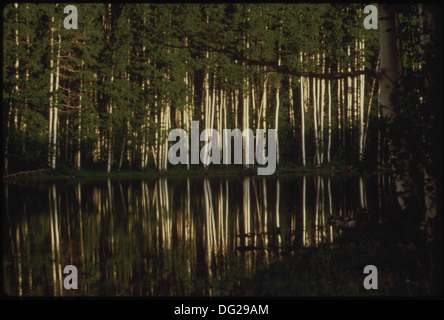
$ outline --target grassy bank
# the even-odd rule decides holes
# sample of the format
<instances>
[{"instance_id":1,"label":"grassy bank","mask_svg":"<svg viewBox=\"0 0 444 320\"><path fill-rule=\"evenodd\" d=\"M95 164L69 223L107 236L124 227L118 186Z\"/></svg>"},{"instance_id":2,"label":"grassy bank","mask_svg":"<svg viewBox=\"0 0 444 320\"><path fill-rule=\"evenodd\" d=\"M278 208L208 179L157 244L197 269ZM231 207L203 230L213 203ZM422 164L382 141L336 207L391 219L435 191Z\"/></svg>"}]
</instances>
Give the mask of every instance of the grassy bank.
<instances>
[{"instance_id":1,"label":"grassy bank","mask_svg":"<svg viewBox=\"0 0 444 320\"><path fill-rule=\"evenodd\" d=\"M5 181L59 181L77 179L130 179L147 178L166 177L221 176L257 176L257 169L253 165L249 168L245 168L241 165L213 165L206 169L199 165L191 165L189 169L184 166L172 166L165 171L159 171L153 168L147 169L142 171L138 170L132 170L112 171L108 174L105 170L85 169L78 170L74 168L63 167L55 170L46 169L18 172L2 176ZM275 173L270 176L259 176L262 177L268 177L291 174L297 175L318 174L343 174L347 175L360 174L368 174L368 172L340 164L330 165L326 165L318 167L314 166L303 167L292 164L282 164L277 166ZM380 171L389 171L381 167Z\"/></svg>"}]
</instances>

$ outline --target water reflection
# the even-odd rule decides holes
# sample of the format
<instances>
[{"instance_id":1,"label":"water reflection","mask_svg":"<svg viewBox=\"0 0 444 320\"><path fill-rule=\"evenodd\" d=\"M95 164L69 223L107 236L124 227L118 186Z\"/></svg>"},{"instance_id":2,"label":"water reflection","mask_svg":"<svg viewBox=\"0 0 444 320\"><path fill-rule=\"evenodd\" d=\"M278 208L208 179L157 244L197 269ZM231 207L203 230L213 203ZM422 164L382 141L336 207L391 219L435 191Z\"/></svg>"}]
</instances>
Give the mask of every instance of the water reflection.
<instances>
[{"instance_id":1,"label":"water reflection","mask_svg":"<svg viewBox=\"0 0 444 320\"><path fill-rule=\"evenodd\" d=\"M229 295L236 286L237 278L248 275L277 258L284 252L297 256L298 249L332 242L341 231L333 228L329 222L329 216L354 217L360 209L380 215L390 198L384 190L391 183L382 175L365 181L361 178L341 177L304 176L300 178L284 177L277 179L246 177L240 179L196 178L118 181L108 180L91 183L54 184L30 186L4 185L4 291L12 296L55 296L74 295L97 296L202 296ZM79 290L63 289L63 267L70 263L78 268ZM371 206L367 208L367 198L371 199Z\"/></svg>"}]
</instances>

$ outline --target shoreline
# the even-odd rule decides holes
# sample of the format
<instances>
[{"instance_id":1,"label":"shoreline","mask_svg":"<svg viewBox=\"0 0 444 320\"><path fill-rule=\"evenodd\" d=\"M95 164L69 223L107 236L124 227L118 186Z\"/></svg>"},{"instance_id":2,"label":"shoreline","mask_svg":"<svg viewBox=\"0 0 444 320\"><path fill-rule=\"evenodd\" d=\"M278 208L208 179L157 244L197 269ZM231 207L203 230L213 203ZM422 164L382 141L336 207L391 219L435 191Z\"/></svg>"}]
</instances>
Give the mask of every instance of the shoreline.
<instances>
[{"instance_id":1,"label":"shoreline","mask_svg":"<svg viewBox=\"0 0 444 320\"><path fill-rule=\"evenodd\" d=\"M185 167L173 167L165 171L160 171L152 168L145 170L126 170L107 172L91 169L83 169L67 168L54 170L48 169L42 169L13 173L2 177L4 183L23 182L64 181L76 179L80 180L87 179L137 179L150 178L173 177L186 178L191 177L243 177L274 178L278 176L285 176L294 175L298 176L307 175L336 175L357 176L371 175L379 173L389 173L392 171L382 166L372 172L358 169L350 166L326 165L318 167L314 166L310 167L303 167L285 164L283 165L278 165L274 174L270 175L257 175L256 167L246 168L240 166L224 167L220 168L212 167L205 169L201 167L196 167L188 169Z\"/></svg>"}]
</instances>

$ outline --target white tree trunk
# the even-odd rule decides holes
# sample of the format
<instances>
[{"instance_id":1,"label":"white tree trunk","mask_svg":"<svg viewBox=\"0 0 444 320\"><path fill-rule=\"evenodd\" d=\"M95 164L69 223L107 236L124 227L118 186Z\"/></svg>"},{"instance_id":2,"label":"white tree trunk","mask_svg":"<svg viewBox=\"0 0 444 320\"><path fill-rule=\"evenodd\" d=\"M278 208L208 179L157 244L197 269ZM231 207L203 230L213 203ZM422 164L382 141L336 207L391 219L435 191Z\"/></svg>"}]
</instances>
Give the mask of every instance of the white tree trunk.
<instances>
[{"instance_id":1,"label":"white tree trunk","mask_svg":"<svg viewBox=\"0 0 444 320\"><path fill-rule=\"evenodd\" d=\"M53 113L54 111L53 122L53 131L52 129L53 135L52 146L52 150L51 169L55 170L56 166L57 148L58 114L58 92L59 88L60 70L60 66L61 44L61 37L59 33L58 35L58 48L56 66L56 70L55 93L54 106Z\"/></svg>"},{"instance_id":2,"label":"white tree trunk","mask_svg":"<svg viewBox=\"0 0 444 320\"><path fill-rule=\"evenodd\" d=\"M320 165L319 149L318 130L318 120L317 113L318 107L317 90L318 92L317 79L313 77L313 84L312 88L313 92L313 122L314 126L315 142L315 158L314 160L316 165Z\"/></svg>"},{"instance_id":3,"label":"white tree trunk","mask_svg":"<svg viewBox=\"0 0 444 320\"><path fill-rule=\"evenodd\" d=\"M328 81L327 86L328 84L328 138L327 157L327 162L330 163L331 157L330 159L331 143L331 132L332 134L331 125L331 81Z\"/></svg>"},{"instance_id":4,"label":"white tree trunk","mask_svg":"<svg viewBox=\"0 0 444 320\"><path fill-rule=\"evenodd\" d=\"M304 79L301 75L300 80L300 86L301 104L300 108L301 112L301 135L302 155L302 164L304 168L306 166L306 162L305 141L305 110L304 83ZM301 58L302 60L302 56L301 54Z\"/></svg>"},{"instance_id":5,"label":"white tree trunk","mask_svg":"<svg viewBox=\"0 0 444 320\"><path fill-rule=\"evenodd\" d=\"M393 122L398 115L398 111L397 106L392 103L391 98L396 89L396 80L400 71L400 64L397 44L396 25L395 21L396 17L396 13L393 5L383 4L379 6L380 56L380 71L381 75L379 80L380 94L380 103L383 117L389 124ZM412 159L405 136L400 138L389 136L387 140L389 149L390 158L390 162L394 172L394 178L398 202L402 210L407 209L416 198L415 184L412 175Z\"/></svg>"},{"instance_id":6,"label":"white tree trunk","mask_svg":"<svg viewBox=\"0 0 444 320\"><path fill-rule=\"evenodd\" d=\"M292 129L292 133L295 134L295 124L294 107L293 94L292 83L292 79L290 75L289 80L289 90L288 94L289 102L289 115L290 125Z\"/></svg>"},{"instance_id":7,"label":"white tree trunk","mask_svg":"<svg viewBox=\"0 0 444 320\"><path fill-rule=\"evenodd\" d=\"M82 109L83 89L83 76L80 80L79 104L79 108L78 115L79 119L78 130L78 136L77 138L78 148L76 152L75 161L76 168L79 170L81 169L81 146L82 118ZM81 70L83 71L84 62L82 59L82 68Z\"/></svg>"},{"instance_id":8,"label":"white tree trunk","mask_svg":"<svg viewBox=\"0 0 444 320\"><path fill-rule=\"evenodd\" d=\"M276 107L275 120L276 138L276 164L279 164L279 141L278 137L279 123L279 114L280 100L279 96L280 92L280 84L278 84L278 86L276 90Z\"/></svg>"},{"instance_id":9,"label":"white tree trunk","mask_svg":"<svg viewBox=\"0 0 444 320\"><path fill-rule=\"evenodd\" d=\"M364 104L365 98L364 100L365 90L365 78L364 74L359 75L360 90L359 113L359 127L360 131L359 142L359 160L362 161L364 152ZM361 58L361 61L360 70L364 70L365 57L364 52L364 39L362 39L362 40L359 44L359 50Z\"/></svg>"},{"instance_id":10,"label":"white tree trunk","mask_svg":"<svg viewBox=\"0 0 444 320\"><path fill-rule=\"evenodd\" d=\"M49 95L50 93L49 102L49 116L48 137L48 166L52 168L52 153L53 129L54 107L54 93L53 95L54 89L54 17L52 17L51 22L51 31L50 48L51 46L50 55L50 78Z\"/></svg>"},{"instance_id":11,"label":"white tree trunk","mask_svg":"<svg viewBox=\"0 0 444 320\"><path fill-rule=\"evenodd\" d=\"M107 145L108 149L107 164L107 173L110 173L112 164L113 153L112 152L112 129L112 125L110 122L109 131L108 141ZM111 101L108 107L108 109L111 117L113 110L113 106Z\"/></svg>"}]
</instances>

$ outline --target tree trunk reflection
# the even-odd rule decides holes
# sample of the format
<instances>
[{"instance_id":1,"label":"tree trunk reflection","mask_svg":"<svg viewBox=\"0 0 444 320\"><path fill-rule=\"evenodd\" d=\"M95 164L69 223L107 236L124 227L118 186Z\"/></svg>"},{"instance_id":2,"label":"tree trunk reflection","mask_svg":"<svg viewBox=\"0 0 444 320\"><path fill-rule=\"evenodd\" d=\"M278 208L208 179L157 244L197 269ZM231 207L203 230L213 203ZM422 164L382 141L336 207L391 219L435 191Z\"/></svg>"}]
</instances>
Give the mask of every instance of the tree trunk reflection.
<instances>
[{"instance_id":1,"label":"tree trunk reflection","mask_svg":"<svg viewBox=\"0 0 444 320\"><path fill-rule=\"evenodd\" d=\"M386 191L391 182L381 176L367 181L357 178L338 179L320 176L305 176L298 179L286 180L271 178L244 177L240 179L204 178L133 180L76 183L72 186L55 184L37 187L5 185L5 225L9 239L5 244L6 259L11 262L5 270L5 292L17 296L44 295L59 296L66 295L207 296L228 294L235 287L236 281L227 286L224 280L252 274L260 266L267 265L285 251L297 255L300 248L331 243L341 231L329 225L329 217L349 216L356 219L358 208L382 214L389 209L391 199ZM79 269L79 289L70 291L63 288L63 267L70 263ZM26 206L17 204L20 196L28 206L33 205L33 215L26 214ZM49 196L46 203L41 201L44 191ZM367 208L367 197L373 206Z\"/></svg>"}]
</instances>

